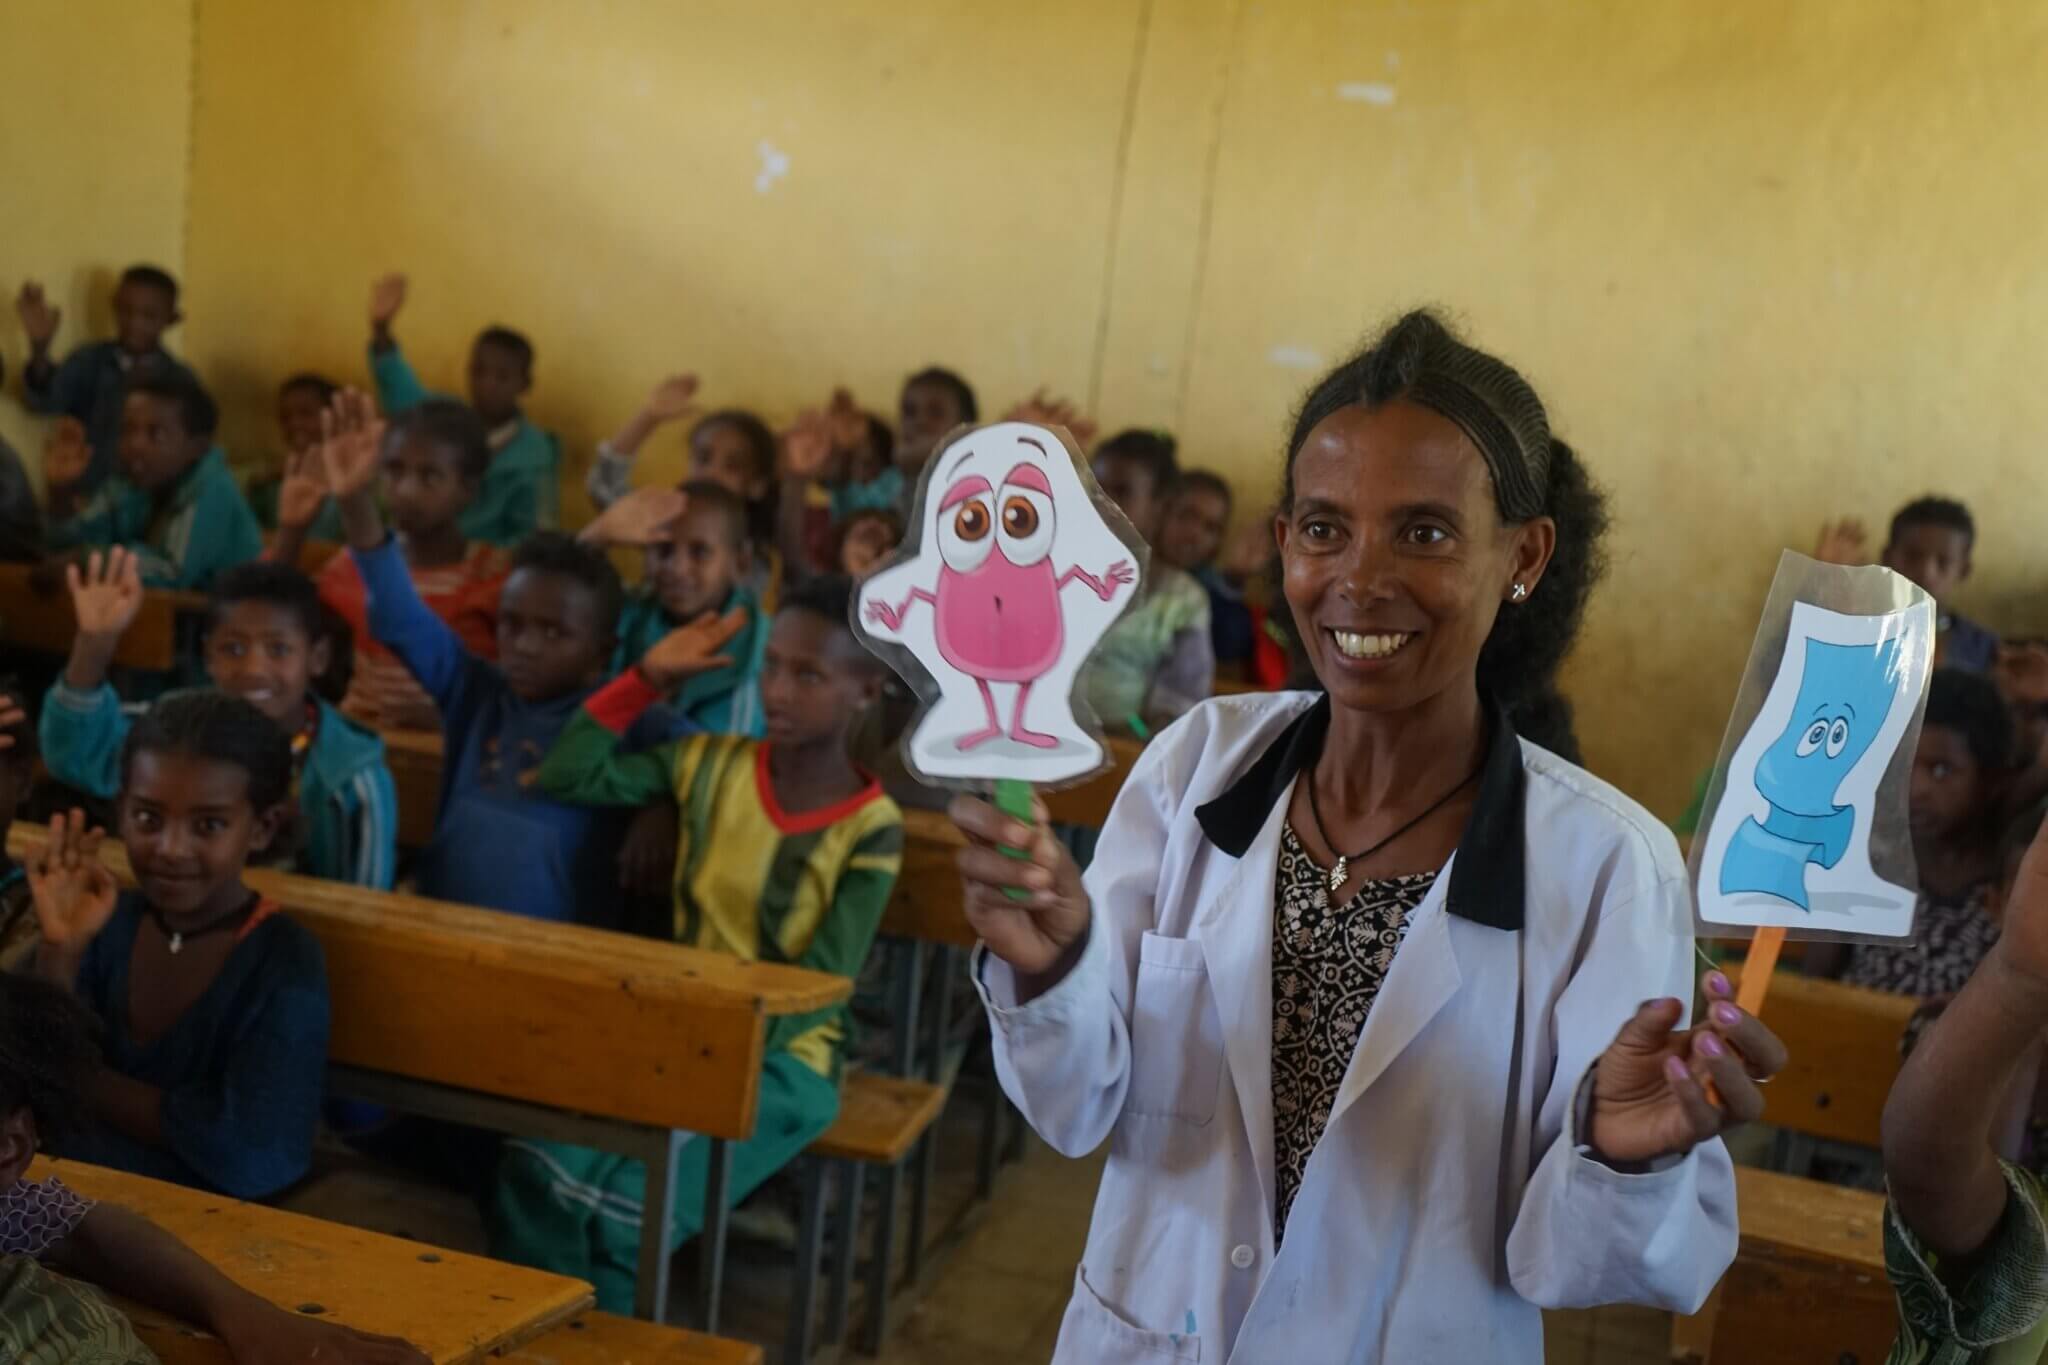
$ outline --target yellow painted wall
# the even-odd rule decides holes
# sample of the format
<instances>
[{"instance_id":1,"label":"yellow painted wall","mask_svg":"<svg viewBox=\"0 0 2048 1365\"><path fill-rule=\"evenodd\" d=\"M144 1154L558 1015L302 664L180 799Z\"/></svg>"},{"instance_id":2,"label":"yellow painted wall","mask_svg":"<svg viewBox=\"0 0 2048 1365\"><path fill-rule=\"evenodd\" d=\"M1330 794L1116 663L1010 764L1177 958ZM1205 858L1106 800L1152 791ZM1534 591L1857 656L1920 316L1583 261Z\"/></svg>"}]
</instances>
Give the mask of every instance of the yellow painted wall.
<instances>
[{"instance_id":1,"label":"yellow painted wall","mask_svg":"<svg viewBox=\"0 0 2048 1365\"><path fill-rule=\"evenodd\" d=\"M190 149L192 0L23 0L0 6L0 54L5 54L8 87L0 121L0 346L8 374L0 399L0 434L18 450L39 479L40 424L19 403L19 374L28 352L13 305L23 280L38 279L63 313L57 350L112 334L111 293L120 269L139 260L178 271L184 260L186 183ZM180 347L183 334L172 331L169 343Z\"/></svg>"},{"instance_id":2,"label":"yellow painted wall","mask_svg":"<svg viewBox=\"0 0 2048 1365\"><path fill-rule=\"evenodd\" d=\"M581 458L664 371L697 368L710 401L758 404L777 419L841 381L886 409L904 372L935 359L964 369L994 407L1042 382L1089 400L1105 422L1174 425L1191 460L1227 471L1248 501L1272 490L1288 412L1318 368L1403 305L1435 301L1525 368L1615 500L1617 562L1571 676L1592 765L1670 815L1713 750L1776 552L1836 512L1873 518L1934 485L1970 500L1983 518L1982 571L1962 604L2008 628L2048 629L2048 541L2040 536L2048 296L2037 240L2048 195L2048 97L2037 78L2048 10L1985 0L1695 4L1161 0L997 6L966 0L400 3L313 6L213 0L197 7L189 250L192 353L227 398L237 447L267 443L273 384L300 365L360 377L366 280L392 266L415 277L401 332L431 380L453 385L468 336L491 320L528 329L541 354L533 409ZM675 470L680 440L669 436L654 473ZM764 144L788 169L763 180Z\"/></svg>"}]
</instances>

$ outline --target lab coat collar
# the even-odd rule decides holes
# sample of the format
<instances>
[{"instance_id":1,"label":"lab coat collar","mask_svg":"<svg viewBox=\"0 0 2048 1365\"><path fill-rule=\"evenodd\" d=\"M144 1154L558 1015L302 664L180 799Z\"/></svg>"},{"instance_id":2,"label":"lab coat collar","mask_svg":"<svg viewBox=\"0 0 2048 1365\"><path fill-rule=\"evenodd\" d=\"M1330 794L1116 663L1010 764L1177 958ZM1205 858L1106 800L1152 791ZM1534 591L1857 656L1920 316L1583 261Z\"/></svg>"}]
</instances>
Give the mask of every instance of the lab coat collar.
<instances>
[{"instance_id":1,"label":"lab coat collar","mask_svg":"<svg viewBox=\"0 0 2048 1365\"><path fill-rule=\"evenodd\" d=\"M1447 908L1451 914L1499 929L1517 931L1523 928L1525 912L1525 854L1524 803L1526 783L1520 744L1504 708L1490 704L1491 727L1478 795L1450 868ZM1282 731L1259 758L1234 784L1196 810L1197 820L1212 845L1240 860L1253 846L1277 804L1287 796L1297 775L1319 756L1330 724L1331 702L1326 694Z\"/></svg>"}]
</instances>

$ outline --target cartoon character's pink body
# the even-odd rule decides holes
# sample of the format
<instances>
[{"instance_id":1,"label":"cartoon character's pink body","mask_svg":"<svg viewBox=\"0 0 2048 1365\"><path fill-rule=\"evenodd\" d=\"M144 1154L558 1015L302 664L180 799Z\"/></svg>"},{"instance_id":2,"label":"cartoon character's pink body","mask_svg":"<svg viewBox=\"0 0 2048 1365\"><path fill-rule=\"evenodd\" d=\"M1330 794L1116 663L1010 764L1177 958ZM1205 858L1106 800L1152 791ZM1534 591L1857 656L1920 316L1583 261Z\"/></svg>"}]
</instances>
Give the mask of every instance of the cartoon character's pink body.
<instances>
[{"instance_id":1,"label":"cartoon character's pink body","mask_svg":"<svg viewBox=\"0 0 2048 1365\"><path fill-rule=\"evenodd\" d=\"M915 587L900 604L870 602L868 620L894 631L917 600L933 604L937 650L949 665L976 680L987 712L987 727L957 740L962 752L1005 734L990 685L993 681L1020 685L1008 738L1038 748L1057 748L1058 737L1030 730L1022 723L1032 686L1059 661L1066 639L1060 592L1069 583L1080 580L1106 602L1136 577L1127 561L1117 561L1099 578L1076 565L1056 574L1050 562L1053 517L1051 486L1042 469L1026 461L1011 469L998 490L982 475L964 476L946 490L939 507L941 568L933 591ZM1044 448L1028 438L1019 438L1045 458Z\"/></svg>"}]
</instances>

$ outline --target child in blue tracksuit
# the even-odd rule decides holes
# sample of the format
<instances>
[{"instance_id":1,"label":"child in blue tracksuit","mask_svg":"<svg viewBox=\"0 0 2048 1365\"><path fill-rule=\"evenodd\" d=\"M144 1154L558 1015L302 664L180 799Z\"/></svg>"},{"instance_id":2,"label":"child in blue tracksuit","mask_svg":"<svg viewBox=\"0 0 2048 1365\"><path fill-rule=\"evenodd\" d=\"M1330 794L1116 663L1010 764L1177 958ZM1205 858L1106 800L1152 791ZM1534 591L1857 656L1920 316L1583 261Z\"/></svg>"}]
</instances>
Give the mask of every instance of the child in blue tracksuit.
<instances>
[{"instance_id":1,"label":"child in blue tracksuit","mask_svg":"<svg viewBox=\"0 0 2048 1365\"><path fill-rule=\"evenodd\" d=\"M59 365L49 354L60 320L59 310L49 307L40 284L26 283L17 302L32 350L23 374L23 394L27 407L38 414L72 418L85 428L91 459L79 482L81 493L93 492L115 471L126 387L131 376L154 370L196 382L194 374L163 347L162 334L181 319L176 278L156 266L137 264L124 271L113 294L116 337L79 345Z\"/></svg>"},{"instance_id":2,"label":"child in blue tracksuit","mask_svg":"<svg viewBox=\"0 0 2048 1365\"><path fill-rule=\"evenodd\" d=\"M258 558L263 548L260 528L215 441L219 413L211 396L190 376L166 370L137 371L126 384L119 440L119 470L89 495L85 493L85 428L67 419L54 429L45 467L50 472L48 541L52 549L125 545L138 556L142 582L153 587L205 589L222 570Z\"/></svg>"},{"instance_id":3,"label":"child in blue tracksuit","mask_svg":"<svg viewBox=\"0 0 2048 1365\"><path fill-rule=\"evenodd\" d=\"M478 494L457 522L466 539L511 547L535 530L559 525L559 444L555 436L534 424L518 406L532 385L533 347L524 335L499 325L481 331L472 344L467 370L469 403L488 428L492 459ZM405 299L405 278L391 275L373 285L369 360L379 402L385 413L399 413L435 396L425 388L398 345L390 327Z\"/></svg>"},{"instance_id":4,"label":"child in blue tracksuit","mask_svg":"<svg viewBox=\"0 0 2048 1365\"><path fill-rule=\"evenodd\" d=\"M381 738L350 721L312 692L312 681L326 669L329 648L316 589L297 568L258 561L227 571L215 583L203 651L212 684L257 706L291 739L293 786L299 812L292 867L310 875L388 890L394 880L398 805ZM44 758L53 778L81 791L111 799L120 789L122 753L134 721L104 677L116 647L142 600L133 557L119 548L71 575L79 629L64 674L47 695L38 730Z\"/></svg>"},{"instance_id":5,"label":"child in blue tracksuit","mask_svg":"<svg viewBox=\"0 0 2048 1365\"><path fill-rule=\"evenodd\" d=\"M400 547L387 535L374 491L380 425L363 394L344 393L335 404L337 434L323 446L323 462L366 593L370 634L399 658L440 710L446 743L435 833L418 866L418 888L423 895L549 920L579 920L614 927L620 898L617 862L627 811L565 805L531 789L533 771L606 675L623 588L604 553L558 532L538 532L516 550L497 610L498 662L484 662L464 648L449 626L419 599ZM666 738L677 731L664 712L639 733Z\"/></svg>"}]
</instances>

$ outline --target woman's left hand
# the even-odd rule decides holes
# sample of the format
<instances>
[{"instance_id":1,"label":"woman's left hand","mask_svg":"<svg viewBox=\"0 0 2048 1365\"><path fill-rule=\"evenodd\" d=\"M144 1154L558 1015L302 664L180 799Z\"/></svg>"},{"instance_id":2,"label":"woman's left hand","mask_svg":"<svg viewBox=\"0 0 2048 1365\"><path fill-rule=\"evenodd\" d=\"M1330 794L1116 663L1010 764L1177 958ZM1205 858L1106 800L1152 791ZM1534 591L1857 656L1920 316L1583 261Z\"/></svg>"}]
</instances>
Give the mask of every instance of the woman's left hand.
<instances>
[{"instance_id":1,"label":"woman's left hand","mask_svg":"<svg viewBox=\"0 0 2048 1365\"><path fill-rule=\"evenodd\" d=\"M1759 1117L1765 1104L1759 1085L1785 1066L1787 1049L1767 1027L1735 1005L1730 982L1715 970L1703 982L1708 1004L1702 1021L1689 1029L1675 1029L1684 1005L1674 997L1644 1002L1595 1064L1591 1118L1583 1141L1609 1163L1638 1163L1689 1152L1695 1145ZM1709 1082L1720 1098L1718 1106L1707 1096Z\"/></svg>"}]
</instances>

